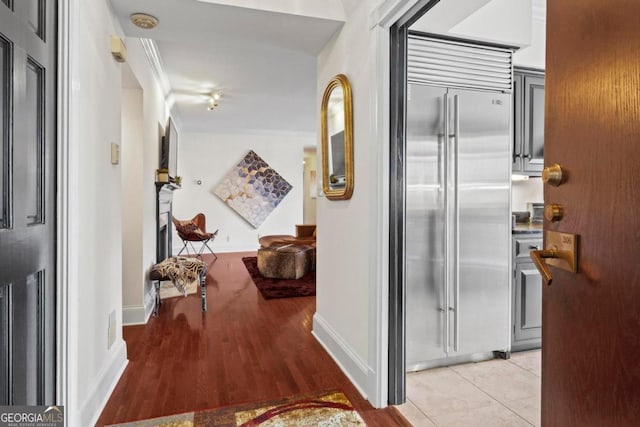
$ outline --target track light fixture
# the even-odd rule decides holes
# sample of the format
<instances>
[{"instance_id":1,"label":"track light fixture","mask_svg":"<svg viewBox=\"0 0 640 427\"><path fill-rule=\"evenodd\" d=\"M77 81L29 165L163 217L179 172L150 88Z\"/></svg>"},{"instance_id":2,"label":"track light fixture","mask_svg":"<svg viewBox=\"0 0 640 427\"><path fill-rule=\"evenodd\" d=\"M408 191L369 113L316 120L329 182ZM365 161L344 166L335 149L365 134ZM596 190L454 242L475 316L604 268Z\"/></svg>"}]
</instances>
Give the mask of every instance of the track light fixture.
<instances>
[{"instance_id":1,"label":"track light fixture","mask_svg":"<svg viewBox=\"0 0 640 427\"><path fill-rule=\"evenodd\" d=\"M220 101L222 94L222 90L217 90L219 91L213 91L209 96L209 103L207 109L208 111L212 111L219 106L219 99Z\"/></svg>"}]
</instances>

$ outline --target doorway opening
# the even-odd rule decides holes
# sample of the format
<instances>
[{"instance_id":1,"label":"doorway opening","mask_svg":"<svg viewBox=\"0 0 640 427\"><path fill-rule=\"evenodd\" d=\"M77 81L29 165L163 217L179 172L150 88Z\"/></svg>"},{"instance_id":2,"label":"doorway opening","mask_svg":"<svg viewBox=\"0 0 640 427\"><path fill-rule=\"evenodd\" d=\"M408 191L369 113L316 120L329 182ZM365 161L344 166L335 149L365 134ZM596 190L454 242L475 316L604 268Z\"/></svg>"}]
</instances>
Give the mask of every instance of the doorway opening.
<instances>
[{"instance_id":1,"label":"doorway opening","mask_svg":"<svg viewBox=\"0 0 640 427\"><path fill-rule=\"evenodd\" d=\"M303 161L304 165L303 190L304 195L303 210L303 224L316 224L316 216L318 189L317 172L318 168L317 163L317 150L315 146L313 147L304 147L304 157Z\"/></svg>"},{"instance_id":2,"label":"doorway opening","mask_svg":"<svg viewBox=\"0 0 640 427\"><path fill-rule=\"evenodd\" d=\"M425 419L436 424L452 421L452 411L463 417L475 411L494 417L505 417L527 425L539 422L540 392L540 351L524 352L509 359L511 351L539 349L541 280L535 269L521 268L528 283L517 288L512 249L518 247L512 235L512 173L514 135L513 52L520 43L499 42L470 27L471 17L486 14L488 1L476 2L475 9L458 16L438 1L423 1L391 28L391 159L399 159L390 163L390 236L389 403L407 402L405 415L417 422ZM524 187L536 202L542 200L542 184L539 178L532 178ZM496 384L513 385L514 395L505 394L484 380L497 377L506 376ZM516 323L527 327L525 340L517 342ZM515 309L526 298L527 303L516 314ZM524 248L522 258L528 258L528 248ZM441 22L450 18L447 29ZM510 360L489 360L499 356ZM521 401L511 407L507 402Z\"/></svg>"}]
</instances>

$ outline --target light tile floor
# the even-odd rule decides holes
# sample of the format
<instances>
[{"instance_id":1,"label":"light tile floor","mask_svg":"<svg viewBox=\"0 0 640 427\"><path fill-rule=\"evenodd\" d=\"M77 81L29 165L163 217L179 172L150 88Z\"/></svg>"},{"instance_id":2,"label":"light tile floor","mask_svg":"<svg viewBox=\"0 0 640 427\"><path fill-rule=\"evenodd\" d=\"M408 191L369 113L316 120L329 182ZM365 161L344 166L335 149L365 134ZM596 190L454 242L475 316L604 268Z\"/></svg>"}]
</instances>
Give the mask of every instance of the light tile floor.
<instances>
[{"instance_id":1,"label":"light tile floor","mask_svg":"<svg viewBox=\"0 0 640 427\"><path fill-rule=\"evenodd\" d=\"M417 427L445 426L478 427L489 426L493 427L540 426L540 392L541 358L540 349L524 352L512 353L509 360L493 360L433 369L407 374L407 402L397 407L407 420Z\"/></svg>"}]
</instances>

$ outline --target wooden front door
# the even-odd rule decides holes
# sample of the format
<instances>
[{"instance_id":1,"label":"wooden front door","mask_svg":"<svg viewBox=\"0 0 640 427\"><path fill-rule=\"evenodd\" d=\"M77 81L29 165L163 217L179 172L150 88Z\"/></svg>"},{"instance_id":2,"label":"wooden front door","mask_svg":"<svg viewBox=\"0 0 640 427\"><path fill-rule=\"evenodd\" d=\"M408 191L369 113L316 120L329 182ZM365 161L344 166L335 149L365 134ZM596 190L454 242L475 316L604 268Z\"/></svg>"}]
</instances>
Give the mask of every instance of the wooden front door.
<instances>
[{"instance_id":1,"label":"wooden front door","mask_svg":"<svg viewBox=\"0 0 640 427\"><path fill-rule=\"evenodd\" d=\"M545 165L559 163L566 171L566 182L558 187L545 185L544 194L545 204L558 203L564 207L564 218L556 223L545 222L545 231L554 230L580 235L580 265L578 274L552 268L553 283L543 289L542 368L542 426L640 426L640 31L640 2L633 0L606 2L595 0L556 0L547 2L547 42L545 134Z\"/></svg>"},{"instance_id":2,"label":"wooden front door","mask_svg":"<svg viewBox=\"0 0 640 427\"><path fill-rule=\"evenodd\" d=\"M56 0L0 0L0 187L2 191L0 202L0 405L20 405L53 404L55 397L56 311L55 237L56 122Z\"/></svg>"}]
</instances>

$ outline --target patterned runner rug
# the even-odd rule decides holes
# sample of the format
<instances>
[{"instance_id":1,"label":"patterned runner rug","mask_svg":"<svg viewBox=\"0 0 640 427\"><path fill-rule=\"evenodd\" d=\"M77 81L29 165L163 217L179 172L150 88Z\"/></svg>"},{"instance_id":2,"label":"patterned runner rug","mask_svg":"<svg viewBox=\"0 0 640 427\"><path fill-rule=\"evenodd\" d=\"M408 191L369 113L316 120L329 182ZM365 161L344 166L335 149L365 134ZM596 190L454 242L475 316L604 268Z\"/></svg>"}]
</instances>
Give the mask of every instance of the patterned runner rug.
<instances>
[{"instance_id":1,"label":"patterned runner rug","mask_svg":"<svg viewBox=\"0 0 640 427\"><path fill-rule=\"evenodd\" d=\"M334 427L367 426L343 393L338 391L331 391L310 395L293 397L264 402L260 402L182 414L145 420L123 424L116 424L111 426L124 427L200 427L208 426L227 427L247 427L251 426L272 427L280 426L313 427L319 426Z\"/></svg>"}]
</instances>

